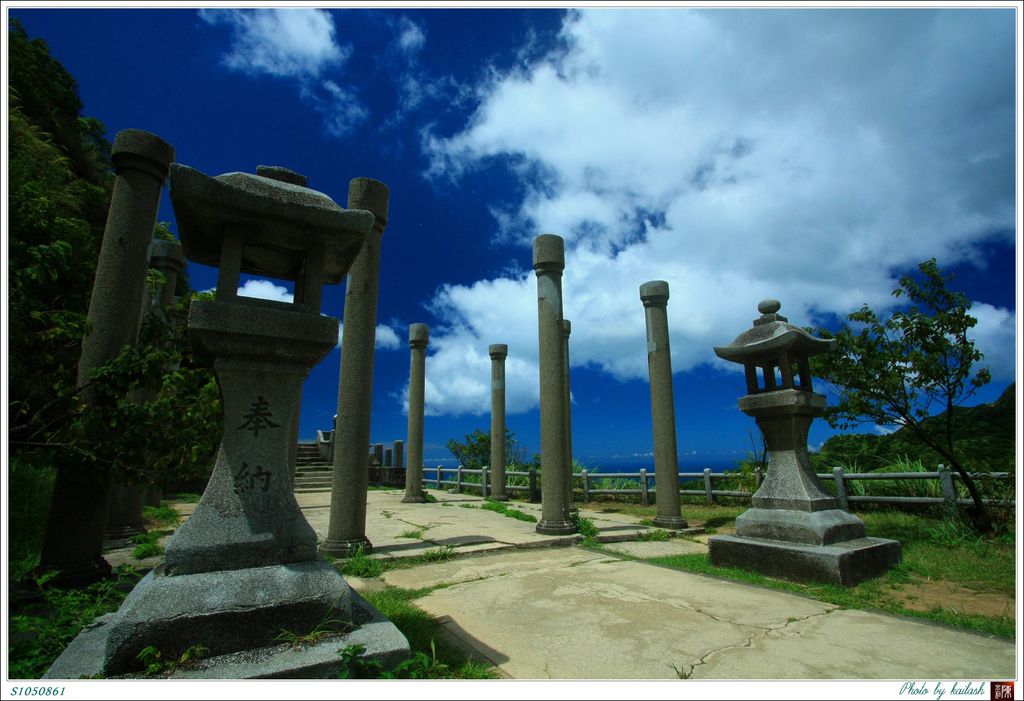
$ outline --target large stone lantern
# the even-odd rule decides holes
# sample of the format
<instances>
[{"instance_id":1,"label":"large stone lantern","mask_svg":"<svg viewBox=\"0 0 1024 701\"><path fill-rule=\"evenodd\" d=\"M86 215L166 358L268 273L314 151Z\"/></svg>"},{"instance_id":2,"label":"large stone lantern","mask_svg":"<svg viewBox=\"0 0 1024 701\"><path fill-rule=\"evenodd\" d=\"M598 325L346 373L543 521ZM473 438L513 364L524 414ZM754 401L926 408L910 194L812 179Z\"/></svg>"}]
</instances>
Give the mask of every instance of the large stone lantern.
<instances>
[{"instance_id":1,"label":"large stone lantern","mask_svg":"<svg viewBox=\"0 0 1024 701\"><path fill-rule=\"evenodd\" d=\"M865 537L864 523L852 514L837 508L835 498L826 493L810 462L807 450L807 436L812 420L822 414L827 400L812 390L809 357L830 351L836 341L816 338L778 314L781 304L775 300L764 300L757 306L762 316L728 346L713 348L720 358L744 365L748 394L739 399L739 410L754 417L765 439L770 461L765 479L752 498L752 507L736 519L736 536L714 536L709 541L712 564L752 569L768 575L803 581L821 581L847 585L878 576L901 561L901 547L898 541Z\"/></svg>"},{"instance_id":2,"label":"large stone lantern","mask_svg":"<svg viewBox=\"0 0 1024 701\"><path fill-rule=\"evenodd\" d=\"M292 421L303 382L312 367L337 344L338 319L320 314L321 286L343 279L376 220L371 211L343 209L323 194L305 187L305 178L287 169L258 167L256 175L234 172L212 178L183 165L171 165L170 191L185 254L190 260L220 268L215 298L193 300L187 323L195 351L210 357L220 386L224 417L221 445L208 486L191 517L178 529L166 548L166 561L138 584L111 620L100 627L87 667L55 664L50 676L81 671L111 676L132 671L139 651L150 645L173 657L196 643L208 649L206 676L327 676L337 671L339 648L358 643L384 662L395 662L408 655L408 645L401 633L357 596L335 569L318 554L316 533L303 516L291 488L289 454ZM241 272L295 281L294 302L287 303L237 296ZM333 639L299 652L274 646L282 629L302 636L328 621L340 627Z\"/></svg>"}]
</instances>

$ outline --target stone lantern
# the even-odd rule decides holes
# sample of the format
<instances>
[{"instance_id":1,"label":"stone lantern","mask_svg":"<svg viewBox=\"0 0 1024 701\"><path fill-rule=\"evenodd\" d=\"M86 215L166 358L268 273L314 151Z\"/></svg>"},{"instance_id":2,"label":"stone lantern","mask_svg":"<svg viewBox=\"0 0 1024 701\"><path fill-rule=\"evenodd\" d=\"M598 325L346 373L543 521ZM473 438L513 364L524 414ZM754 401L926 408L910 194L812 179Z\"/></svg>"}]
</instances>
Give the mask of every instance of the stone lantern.
<instances>
[{"instance_id":1,"label":"stone lantern","mask_svg":"<svg viewBox=\"0 0 1024 701\"><path fill-rule=\"evenodd\" d=\"M256 175L234 172L212 178L183 165L171 165L170 191L185 254L193 262L220 267L215 299L194 299L189 310L188 329L195 351L210 358L221 389L224 416L222 442L208 486L190 518L177 530L166 548L166 562L142 579L112 619L90 632L92 644L87 666L55 663L50 676L79 672L109 676L131 672L141 649L152 645L172 658L196 643L208 649L205 676L330 676L338 671L338 648L361 643L376 659L392 664L408 656L408 643L398 630L355 594L337 571L318 554L316 533L303 516L290 486L290 429L298 395L309 371L337 344L338 319L320 314L322 285L342 281L376 220L370 211L343 209L323 194L305 187L307 179L287 169L259 166ZM295 280L294 302L287 303L237 296L239 277L242 272ZM340 625L338 634L299 653L274 643L283 630L305 635L327 621Z\"/></svg>"},{"instance_id":2,"label":"stone lantern","mask_svg":"<svg viewBox=\"0 0 1024 701\"><path fill-rule=\"evenodd\" d=\"M709 541L711 563L717 566L729 566L755 570L766 575L802 581L821 581L849 586L880 575L901 561L901 547L898 541L865 537L864 523L854 515L837 508L835 498L826 493L809 460L806 441L812 420L822 414L827 402L824 396L813 392L808 358L831 351L836 341L816 338L778 314L781 304L776 300L763 300L757 307L762 316L728 346L713 348L720 358L744 365L748 394L739 399L739 410L755 418L770 454L767 475L752 499L752 507L736 519L736 536L713 536Z\"/></svg>"}]
</instances>

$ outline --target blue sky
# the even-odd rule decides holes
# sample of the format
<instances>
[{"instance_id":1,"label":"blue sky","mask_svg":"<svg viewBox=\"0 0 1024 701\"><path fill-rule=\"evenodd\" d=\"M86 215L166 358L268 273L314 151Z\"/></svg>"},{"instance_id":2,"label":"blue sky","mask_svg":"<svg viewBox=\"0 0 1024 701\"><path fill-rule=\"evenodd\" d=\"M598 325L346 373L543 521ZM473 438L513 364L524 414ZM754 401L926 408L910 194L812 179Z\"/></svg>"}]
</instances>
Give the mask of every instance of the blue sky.
<instances>
[{"instance_id":1,"label":"blue sky","mask_svg":"<svg viewBox=\"0 0 1024 701\"><path fill-rule=\"evenodd\" d=\"M777 296L792 323L829 325L864 303L887 310L898 276L933 255L974 301L975 337L994 376L977 400L994 400L1015 376L1017 213L1015 206L1015 28L1012 10L716 9L348 9L324 9L10 9L33 37L42 38L79 83L85 114L102 120L110 140L124 127L152 130L176 148L176 160L211 175L278 164L308 175L310 185L344 204L350 178L372 176L391 187L390 217L383 246L371 440L382 443L405 437L409 323L429 323L424 463L449 457L444 441L489 425L489 343L508 343L508 424L530 453L539 450L536 293L529 242L542 232L566 238L565 315L572 320L573 449L586 464L647 460L652 449L643 308L637 290L645 280L667 279L679 446L685 465L726 462L750 449L754 423L735 409L743 376L712 353L751 325L759 299ZM314 369L304 388L301 435L329 426L336 407L340 353L336 348ZM281 281L250 280L249 294L280 295L291 289ZM215 270L190 264L191 284L200 290L215 286ZM344 287L327 288L323 312L341 317ZM810 432L813 446L832 434L820 420ZM159 219L175 222L166 194Z\"/></svg>"}]
</instances>

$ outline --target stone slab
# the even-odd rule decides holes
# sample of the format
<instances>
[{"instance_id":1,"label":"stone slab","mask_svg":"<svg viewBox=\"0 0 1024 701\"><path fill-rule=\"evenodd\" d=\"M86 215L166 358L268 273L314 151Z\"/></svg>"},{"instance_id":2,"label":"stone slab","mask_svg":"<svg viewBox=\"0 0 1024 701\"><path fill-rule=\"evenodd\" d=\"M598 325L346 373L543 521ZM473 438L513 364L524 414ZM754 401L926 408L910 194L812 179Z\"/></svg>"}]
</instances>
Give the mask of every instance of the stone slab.
<instances>
[{"instance_id":1,"label":"stone slab","mask_svg":"<svg viewBox=\"0 0 1024 701\"><path fill-rule=\"evenodd\" d=\"M647 558L706 553L708 547L702 543L681 539L673 539L666 541L642 541L610 543L604 549L642 559Z\"/></svg>"},{"instance_id":2,"label":"stone slab","mask_svg":"<svg viewBox=\"0 0 1024 701\"><path fill-rule=\"evenodd\" d=\"M747 538L736 536L715 536L709 539L709 552L712 565L723 567L735 567L755 571L765 575L803 582L812 581L850 586L882 575L901 561L901 544L897 541L878 538L861 538L828 545L809 545L782 541Z\"/></svg>"},{"instance_id":3,"label":"stone slab","mask_svg":"<svg viewBox=\"0 0 1024 701\"><path fill-rule=\"evenodd\" d=\"M826 615L809 618L769 631L752 639L750 645L713 652L704 663L693 670L693 679L845 679L891 679L895 680L946 679L1012 679L1016 676L1014 643L940 625L858 610L836 609Z\"/></svg>"}]
</instances>

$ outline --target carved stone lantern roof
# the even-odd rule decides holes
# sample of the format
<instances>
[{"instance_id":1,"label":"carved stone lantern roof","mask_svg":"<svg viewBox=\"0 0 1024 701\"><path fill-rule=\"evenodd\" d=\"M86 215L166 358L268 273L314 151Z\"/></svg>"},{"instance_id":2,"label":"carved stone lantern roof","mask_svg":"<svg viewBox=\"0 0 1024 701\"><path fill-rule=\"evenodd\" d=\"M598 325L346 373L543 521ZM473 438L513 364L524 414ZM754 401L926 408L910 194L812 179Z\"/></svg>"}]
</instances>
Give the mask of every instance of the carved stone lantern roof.
<instances>
[{"instance_id":1,"label":"carved stone lantern roof","mask_svg":"<svg viewBox=\"0 0 1024 701\"><path fill-rule=\"evenodd\" d=\"M789 389L797 388L811 391L811 381L807 359L831 350L835 344L835 339L820 339L789 323L787 318L777 313L781 307L779 300L767 299L758 303L758 310L763 315L752 323L754 327L742 333L729 345L713 347L717 356L729 361L743 364L747 372L748 392L754 393L782 388ZM764 371L765 387L759 390L755 371L759 366ZM777 366L781 371L781 388L776 382L774 371ZM800 384L798 388L794 386L794 374L799 374ZM797 367L797 373L792 372L794 363Z\"/></svg>"},{"instance_id":2,"label":"carved stone lantern roof","mask_svg":"<svg viewBox=\"0 0 1024 701\"><path fill-rule=\"evenodd\" d=\"M256 174L233 172L211 177L181 164L172 164L171 169L171 196L185 253L190 260L212 266L233 269L235 261L225 260L232 246L225 239L235 234L244 238L238 272L295 280L303 275L309 255L322 252L322 283L333 284L340 282L347 272L374 223L374 215L369 211L344 209L323 193L305 187L306 178L285 168L258 166Z\"/></svg>"}]
</instances>

